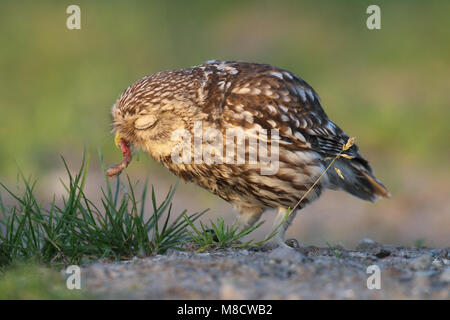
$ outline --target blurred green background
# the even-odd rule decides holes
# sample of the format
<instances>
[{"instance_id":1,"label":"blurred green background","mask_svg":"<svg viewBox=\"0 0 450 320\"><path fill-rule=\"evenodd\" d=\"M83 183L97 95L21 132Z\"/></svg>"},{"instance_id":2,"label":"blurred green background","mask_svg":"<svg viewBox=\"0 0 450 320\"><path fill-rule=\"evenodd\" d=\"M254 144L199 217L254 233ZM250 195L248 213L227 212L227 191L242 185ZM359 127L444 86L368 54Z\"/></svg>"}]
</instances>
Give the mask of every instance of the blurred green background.
<instances>
[{"instance_id":1,"label":"blurred green background","mask_svg":"<svg viewBox=\"0 0 450 320\"><path fill-rule=\"evenodd\" d=\"M380 241L409 243L421 237L437 246L450 245L448 187L450 151L450 34L450 1L209 1L2 1L0 5L0 181L14 182L19 166L25 173L40 177L50 177L42 192L44 197L58 189L53 186L62 166L59 155L64 155L74 167L79 165L84 145L93 156L93 171L98 170L97 149L102 150L109 165L121 158L112 141L110 109L124 89L142 76L162 70L197 65L208 59L242 60L269 63L296 73L316 89L329 116L351 136L356 136L362 153L370 159L377 174L393 192L393 199L371 205L340 194L327 196L303 215L305 220L290 234L306 242L323 244L325 240L353 243L360 237L371 236ZM198 210L210 207L217 213L232 211L224 202L197 188L181 187L178 194L180 204ZM153 183L166 187L176 179L146 156L141 154L139 162L131 165L130 174L141 178L143 171L152 173ZM71 3L81 6L81 30L68 30L66 9ZM375 3L381 7L381 30L368 30L366 8ZM99 172L92 184L101 184Z\"/></svg>"}]
</instances>

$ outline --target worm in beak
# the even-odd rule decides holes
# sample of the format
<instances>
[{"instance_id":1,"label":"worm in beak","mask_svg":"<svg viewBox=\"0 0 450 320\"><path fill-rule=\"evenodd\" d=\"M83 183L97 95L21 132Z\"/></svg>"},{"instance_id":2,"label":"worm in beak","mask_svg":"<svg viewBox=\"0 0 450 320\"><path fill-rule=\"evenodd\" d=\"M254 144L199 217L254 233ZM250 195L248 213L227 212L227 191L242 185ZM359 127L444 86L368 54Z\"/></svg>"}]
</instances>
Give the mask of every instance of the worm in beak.
<instances>
[{"instance_id":1,"label":"worm in beak","mask_svg":"<svg viewBox=\"0 0 450 320\"><path fill-rule=\"evenodd\" d=\"M120 136L119 132L116 132L115 138L114 141L117 147L120 148L123 156L123 160L118 164L110 168L106 171L106 175L111 179L121 174L122 171L128 166L132 159L132 154L128 142Z\"/></svg>"}]
</instances>

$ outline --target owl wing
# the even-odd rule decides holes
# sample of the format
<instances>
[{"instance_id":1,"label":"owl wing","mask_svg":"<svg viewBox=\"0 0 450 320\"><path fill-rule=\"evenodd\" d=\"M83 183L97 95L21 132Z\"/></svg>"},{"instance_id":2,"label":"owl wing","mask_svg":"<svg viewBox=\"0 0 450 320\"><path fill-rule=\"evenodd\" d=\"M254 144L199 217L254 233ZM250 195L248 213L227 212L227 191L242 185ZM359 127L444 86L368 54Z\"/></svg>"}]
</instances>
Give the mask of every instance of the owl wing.
<instances>
[{"instance_id":1,"label":"owl wing","mask_svg":"<svg viewBox=\"0 0 450 320\"><path fill-rule=\"evenodd\" d=\"M315 151L326 157L333 157L340 153L349 138L336 124L329 120L320 103L319 96L306 82L299 77L285 70L268 65L236 62L226 63L226 66L238 71L229 79L231 83L225 96L222 108L222 119L226 124L250 129L258 125L265 129L279 129L280 143L297 148ZM357 145L353 145L350 149L344 152L353 157L359 157Z\"/></svg>"}]
</instances>

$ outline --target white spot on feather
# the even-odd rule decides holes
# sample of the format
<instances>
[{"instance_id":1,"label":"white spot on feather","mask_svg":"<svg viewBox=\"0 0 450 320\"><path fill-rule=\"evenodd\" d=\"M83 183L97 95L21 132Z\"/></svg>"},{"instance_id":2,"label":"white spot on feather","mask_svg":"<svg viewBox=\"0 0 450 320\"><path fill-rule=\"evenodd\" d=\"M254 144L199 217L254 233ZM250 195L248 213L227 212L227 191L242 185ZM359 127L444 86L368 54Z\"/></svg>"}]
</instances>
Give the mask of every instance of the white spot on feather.
<instances>
[{"instance_id":1,"label":"white spot on feather","mask_svg":"<svg viewBox=\"0 0 450 320\"><path fill-rule=\"evenodd\" d=\"M279 108L284 112L288 112L288 108L282 105L278 105Z\"/></svg>"},{"instance_id":2,"label":"white spot on feather","mask_svg":"<svg viewBox=\"0 0 450 320\"><path fill-rule=\"evenodd\" d=\"M297 92L301 97L304 102L306 102L306 94L303 88L298 86L296 87L295 88Z\"/></svg>"},{"instance_id":3,"label":"white spot on feather","mask_svg":"<svg viewBox=\"0 0 450 320\"><path fill-rule=\"evenodd\" d=\"M239 71L235 68L228 65L222 64L220 64L216 66L217 69L234 75L235 73L236 75Z\"/></svg>"},{"instance_id":4,"label":"white spot on feather","mask_svg":"<svg viewBox=\"0 0 450 320\"><path fill-rule=\"evenodd\" d=\"M284 79L283 76L283 74L279 72L273 71L271 72L270 73L270 74L282 80Z\"/></svg>"},{"instance_id":5,"label":"white spot on feather","mask_svg":"<svg viewBox=\"0 0 450 320\"><path fill-rule=\"evenodd\" d=\"M311 100L314 101L314 97L313 93L311 89L307 89L307 91L306 91Z\"/></svg>"},{"instance_id":6,"label":"white spot on feather","mask_svg":"<svg viewBox=\"0 0 450 320\"><path fill-rule=\"evenodd\" d=\"M246 121L250 123L253 123L254 119L253 120L253 115L248 111L244 111L242 114Z\"/></svg>"},{"instance_id":7,"label":"white spot on feather","mask_svg":"<svg viewBox=\"0 0 450 320\"><path fill-rule=\"evenodd\" d=\"M239 94L247 94L251 92L251 89L247 87L242 87L240 88L235 88L231 91L234 93Z\"/></svg>"},{"instance_id":8,"label":"white spot on feather","mask_svg":"<svg viewBox=\"0 0 450 320\"><path fill-rule=\"evenodd\" d=\"M274 128L278 125L277 124L274 120L267 120L267 122L270 126L271 125L272 128Z\"/></svg>"},{"instance_id":9,"label":"white spot on feather","mask_svg":"<svg viewBox=\"0 0 450 320\"><path fill-rule=\"evenodd\" d=\"M306 139L305 138L300 132L296 131L294 135L296 138L303 142L306 142Z\"/></svg>"},{"instance_id":10,"label":"white spot on feather","mask_svg":"<svg viewBox=\"0 0 450 320\"><path fill-rule=\"evenodd\" d=\"M307 123L305 119L303 118L300 119L301 125L302 128L306 128L307 127Z\"/></svg>"},{"instance_id":11,"label":"white spot on feather","mask_svg":"<svg viewBox=\"0 0 450 320\"><path fill-rule=\"evenodd\" d=\"M289 127L287 127L284 132L286 135L291 136L292 136L292 129Z\"/></svg>"},{"instance_id":12,"label":"white spot on feather","mask_svg":"<svg viewBox=\"0 0 450 320\"><path fill-rule=\"evenodd\" d=\"M293 79L293 78L289 72L284 72L283 74L288 78L291 80Z\"/></svg>"},{"instance_id":13,"label":"white spot on feather","mask_svg":"<svg viewBox=\"0 0 450 320\"><path fill-rule=\"evenodd\" d=\"M241 104L237 104L239 105L236 105L234 109L235 109L235 111L239 112L243 112L244 110L243 105Z\"/></svg>"},{"instance_id":14,"label":"white spot on feather","mask_svg":"<svg viewBox=\"0 0 450 320\"><path fill-rule=\"evenodd\" d=\"M282 101L286 102L290 102L291 100L289 96L283 96L282 99Z\"/></svg>"},{"instance_id":15,"label":"white spot on feather","mask_svg":"<svg viewBox=\"0 0 450 320\"><path fill-rule=\"evenodd\" d=\"M272 105L267 105L267 110L268 108L269 113L274 114L278 113L277 112L277 109Z\"/></svg>"},{"instance_id":16,"label":"white spot on feather","mask_svg":"<svg viewBox=\"0 0 450 320\"><path fill-rule=\"evenodd\" d=\"M257 95L261 94L261 90L257 88L253 88L251 92L253 95Z\"/></svg>"}]
</instances>

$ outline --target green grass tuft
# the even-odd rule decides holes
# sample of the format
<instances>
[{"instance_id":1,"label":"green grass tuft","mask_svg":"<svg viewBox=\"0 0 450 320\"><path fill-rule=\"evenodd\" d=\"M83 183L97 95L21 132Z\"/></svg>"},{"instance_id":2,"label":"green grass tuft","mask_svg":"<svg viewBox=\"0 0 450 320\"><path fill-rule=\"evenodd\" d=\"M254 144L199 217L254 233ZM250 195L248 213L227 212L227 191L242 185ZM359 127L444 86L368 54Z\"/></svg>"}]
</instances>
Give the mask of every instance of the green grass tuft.
<instances>
[{"instance_id":1,"label":"green grass tuft","mask_svg":"<svg viewBox=\"0 0 450 320\"><path fill-rule=\"evenodd\" d=\"M275 227L267 237L261 241L257 242L250 240L246 242L241 242L240 240L261 226L265 222L263 221L244 229L240 229L237 225L233 224L231 227L226 225L221 217L217 217L217 224L210 220L210 226L205 226L200 220L200 229L196 227L191 219L187 216L184 217L191 230L187 230L187 232L193 242L197 244L200 248L197 251L203 251L206 249L211 248L238 247L236 248L257 247L262 246L275 236L281 226L290 215L291 209L290 211L289 207L284 218L279 225Z\"/></svg>"},{"instance_id":2,"label":"green grass tuft","mask_svg":"<svg viewBox=\"0 0 450 320\"><path fill-rule=\"evenodd\" d=\"M192 230L186 230L193 242L200 246L199 252L211 247L223 248L228 246L241 247L246 247L251 245L252 241L244 243L240 243L239 240L253 231L263 224L262 222L240 231L237 226L233 225L230 227L225 224L223 219L219 217L217 219L217 224L210 220L210 227L205 226L201 221L200 224L200 229L195 226L189 217L185 216L185 220L189 225Z\"/></svg>"},{"instance_id":3,"label":"green grass tuft","mask_svg":"<svg viewBox=\"0 0 450 320\"><path fill-rule=\"evenodd\" d=\"M138 201L132 184L128 176L128 192L119 192L120 182L117 177L114 188L106 179L106 190L102 188L101 208L97 208L85 194L84 189L89 162L84 156L80 169L73 177L64 158L63 160L68 176L68 184L63 184L67 194L61 199L61 204L57 204L55 197L47 209L39 204L35 196L36 181L27 180L21 172L21 179L25 191L20 195L0 182L0 186L16 200L16 205L7 208L0 196L0 267L17 262L31 260L42 263L78 264L83 261L102 258L115 259L128 259L134 256L145 256L165 252L168 248L181 249L180 245L189 238L186 232L187 221L182 217L188 217L191 222L197 220L205 211L187 216L186 211L181 212L173 221L169 222L172 212L171 201L176 188L171 188L162 202L158 205L153 186L151 190L152 204L150 209L145 208L148 189L148 179ZM149 210L151 214L146 216Z\"/></svg>"},{"instance_id":4,"label":"green grass tuft","mask_svg":"<svg viewBox=\"0 0 450 320\"><path fill-rule=\"evenodd\" d=\"M332 252L336 259L338 259L340 262L341 257L342 259L342 254L341 250L340 250L334 246L332 246L327 240L326 244L330 251Z\"/></svg>"}]
</instances>

